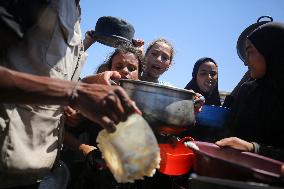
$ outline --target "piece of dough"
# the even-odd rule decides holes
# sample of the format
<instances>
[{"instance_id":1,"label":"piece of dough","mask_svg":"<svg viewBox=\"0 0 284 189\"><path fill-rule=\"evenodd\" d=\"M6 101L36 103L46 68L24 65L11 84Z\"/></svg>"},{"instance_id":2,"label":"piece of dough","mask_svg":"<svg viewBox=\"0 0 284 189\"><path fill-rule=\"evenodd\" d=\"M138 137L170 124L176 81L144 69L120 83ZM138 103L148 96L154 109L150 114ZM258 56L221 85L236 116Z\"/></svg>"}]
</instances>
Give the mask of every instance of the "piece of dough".
<instances>
[{"instance_id":1,"label":"piece of dough","mask_svg":"<svg viewBox=\"0 0 284 189\"><path fill-rule=\"evenodd\" d=\"M152 130L142 116L136 114L130 115L126 122L122 122L117 125L117 130L113 133L109 133L105 130L102 130L99 134L97 138L98 146L108 166L115 178L118 183L134 182L134 180L139 179L143 179L144 176L153 176L157 168L159 168L160 158L160 153L157 141L155 136Z\"/></svg>"}]
</instances>

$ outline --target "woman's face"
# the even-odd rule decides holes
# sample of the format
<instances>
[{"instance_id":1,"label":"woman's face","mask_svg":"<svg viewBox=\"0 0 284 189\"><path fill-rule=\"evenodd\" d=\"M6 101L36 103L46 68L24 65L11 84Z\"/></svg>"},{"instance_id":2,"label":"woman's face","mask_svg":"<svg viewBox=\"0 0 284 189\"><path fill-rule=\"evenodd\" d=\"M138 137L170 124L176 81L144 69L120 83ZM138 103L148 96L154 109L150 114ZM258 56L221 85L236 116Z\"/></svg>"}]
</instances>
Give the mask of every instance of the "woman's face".
<instances>
[{"instance_id":1,"label":"woman's face","mask_svg":"<svg viewBox=\"0 0 284 189\"><path fill-rule=\"evenodd\" d=\"M216 86L218 78L218 70L216 65L212 62L206 62L200 65L197 75L197 83L201 91L205 92L209 92L212 91L215 86Z\"/></svg>"},{"instance_id":2,"label":"woman's face","mask_svg":"<svg viewBox=\"0 0 284 189\"><path fill-rule=\"evenodd\" d=\"M263 78L266 73L266 63L264 58L262 54L260 54L256 48L254 46L248 39L246 42L246 61L249 68L251 77L255 79Z\"/></svg>"},{"instance_id":3,"label":"woman's face","mask_svg":"<svg viewBox=\"0 0 284 189\"><path fill-rule=\"evenodd\" d=\"M129 79L138 80L139 78L139 62L136 56L132 53L118 53L118 54L114 56L112 60L112 64L111 71L118 71L123 79Z\"/></svg>"},{"instance_id":4,"label":"woman's face","mask_svg":"<svg viewBox=\"0 0 284 189\"><path fill-rule=\"evenodd\" d=\"M151 48L146 55L146 71L148 75L152 77L157 78L165 72L169 67L171 63L171 47L167 44L163 42L156 42Z\"/></svg>"}]
</instances>

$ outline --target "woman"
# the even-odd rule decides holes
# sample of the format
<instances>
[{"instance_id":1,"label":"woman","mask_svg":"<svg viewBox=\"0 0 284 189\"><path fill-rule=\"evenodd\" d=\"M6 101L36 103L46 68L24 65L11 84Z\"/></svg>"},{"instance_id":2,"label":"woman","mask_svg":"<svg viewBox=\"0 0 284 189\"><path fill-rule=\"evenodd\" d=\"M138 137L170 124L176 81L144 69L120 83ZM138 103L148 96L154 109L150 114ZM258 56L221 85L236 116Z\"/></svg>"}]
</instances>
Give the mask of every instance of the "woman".
<instances>
[{"instance_id":1,"label":"woman","mask_svg":"<svg viewBox=\"0 0 284 189\"><path fill-rule=\"evenodd\" d=\"M219 106L221 105L219 92L218 89L218 68L217 64L212 58L204 57L205 58L201 58L195 63L192 74L192 80L186 85L185 89L192 90L198 93L199 93L205 97L205 105L214 105Z\"/></svg>"},{"instance_id":2,"label":"woman","mask_svg":"<svg viewBox=\"0 0 284 189\"><path fill-rule=\"evenodd\" d=\"M283 136L284 130L283 124L284 105L284 101L282 96L282 92L284 87L283 83L284 61L284 23L268 23L259 27L247 37L246 52L246 59L250 71L251 77L255 79L254 81L246 82L240 89L238 97L232 108L232 114L228 124L230 130L235 137L226 138L215 143L220 146L230 146L237 149L254 152L284 161L284 152L283 154L284 142Z\"/></svg>"},{"instance_id":3,"label":"woman","mask_svg":"<svg viewBox=\"0 0 284 189\"><path fill-rule=\"evenodd\" d=\"M151 82L153 82L165 85L171 85L167 82L165 82L159 81L159 77L165 72L167 71L172 64L174 53L174 49L172 44L167 40L163 38L162 38L152 41L146 50L145 54L145 58L146 62L145 69L143 72L141 80Z\"/></svg>"}]
</instances>

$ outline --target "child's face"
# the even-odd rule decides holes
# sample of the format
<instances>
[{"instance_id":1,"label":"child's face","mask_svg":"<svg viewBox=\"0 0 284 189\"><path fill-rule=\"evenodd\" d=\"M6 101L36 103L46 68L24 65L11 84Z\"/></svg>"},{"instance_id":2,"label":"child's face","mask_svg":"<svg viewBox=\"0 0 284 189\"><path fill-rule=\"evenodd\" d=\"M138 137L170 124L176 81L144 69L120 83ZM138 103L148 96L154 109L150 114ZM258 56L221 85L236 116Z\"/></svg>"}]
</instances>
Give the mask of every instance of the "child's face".
<instances>
[{"instance_id":1,"label":"child's face","mask_svg":"<svg viewBox=\"0 0 284 189\"><path fill-rule=\"evenodd\" d=\"M134 54L130 53L118 53L118 54L114 56L112 60L112 64L111 71L118 71L120 74L122 79L129 79L138 80L139 78L139 62L137 58Z\"/></svg>"},{"instance_id":2,"label":"child's face","mask_svg":"<svg viewBox=\"0 0 284 189\"><path fill-rule=\"evenodd\" d=\"M264 76L266 73L266 63L264 58L262 54L260 54L256 48L254 46L249 40L247 40L246 45L246 61L249 68L250 72L252 78L257 79L264 77Z\"/></svg>"},{"instance_id":3,"label":"child's face","mask_svg":"<svg viewBox=\"0 0 284 189\"><path fill-rule=\"evenodd\" d=\"M169 67L171 63L171 48L168 44L161 42L157 42L157 43L153 45L149 51L146 56L146 62L147 62L146 66L146 70L147 74L155 78L157 78L165 72Z\"/></svg>"},{"instance_id":4,"label":"child's face","mask_svg":"<svg viewBox=\"0 0 284 189\"><path fill-rule=\"evenodd\" d=\"M200 66L198 70L197 77L197 83L201 91L205 92L209 92L212 91L215 86L216 86L218 77L218 70L216 65L212 62L206 62L201 65Z\"/></svg>"}]
</instances>

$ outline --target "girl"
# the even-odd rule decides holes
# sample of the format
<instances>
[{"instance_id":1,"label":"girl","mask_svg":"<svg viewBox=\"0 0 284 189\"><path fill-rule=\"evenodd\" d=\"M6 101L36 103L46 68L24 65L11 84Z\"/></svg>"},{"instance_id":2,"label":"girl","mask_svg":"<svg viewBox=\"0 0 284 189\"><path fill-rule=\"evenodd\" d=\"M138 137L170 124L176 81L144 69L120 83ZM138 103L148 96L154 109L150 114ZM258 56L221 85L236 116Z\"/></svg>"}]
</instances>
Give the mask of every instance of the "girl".
<instances>
[{"instance_id":1,"label":"girl","mask_svg":"<svg viewBox=\"0 0 284 189\"><path fill-rule=\"evenodd\" d=\"M171 85L167 82L165 82L159 81L159 77L165 72L167 71L172 64L173 59L174 55L174 49L172 44L167 40L163 38L162 38L152 41L146 50L145 55L145 60L146 62L145 69L143 72L141 80L146 81L153 82L165 85Z\"/></svg>"},{"instance_id":2,"label":"girl","mask_svg":"<svg viewBox=\"0 0 284 189\"><path fill-rule=\"evenodd\" d=\"M218 68L217 64L212 58L204 57L205 58L201 58L195 63L192 74L192 80L186 85L185 89L192 90L198 93L199 93L205 97L205 105L214 105L219 106L221 105L219 92L218 89Z\"/></svg>"}]
</instances>

